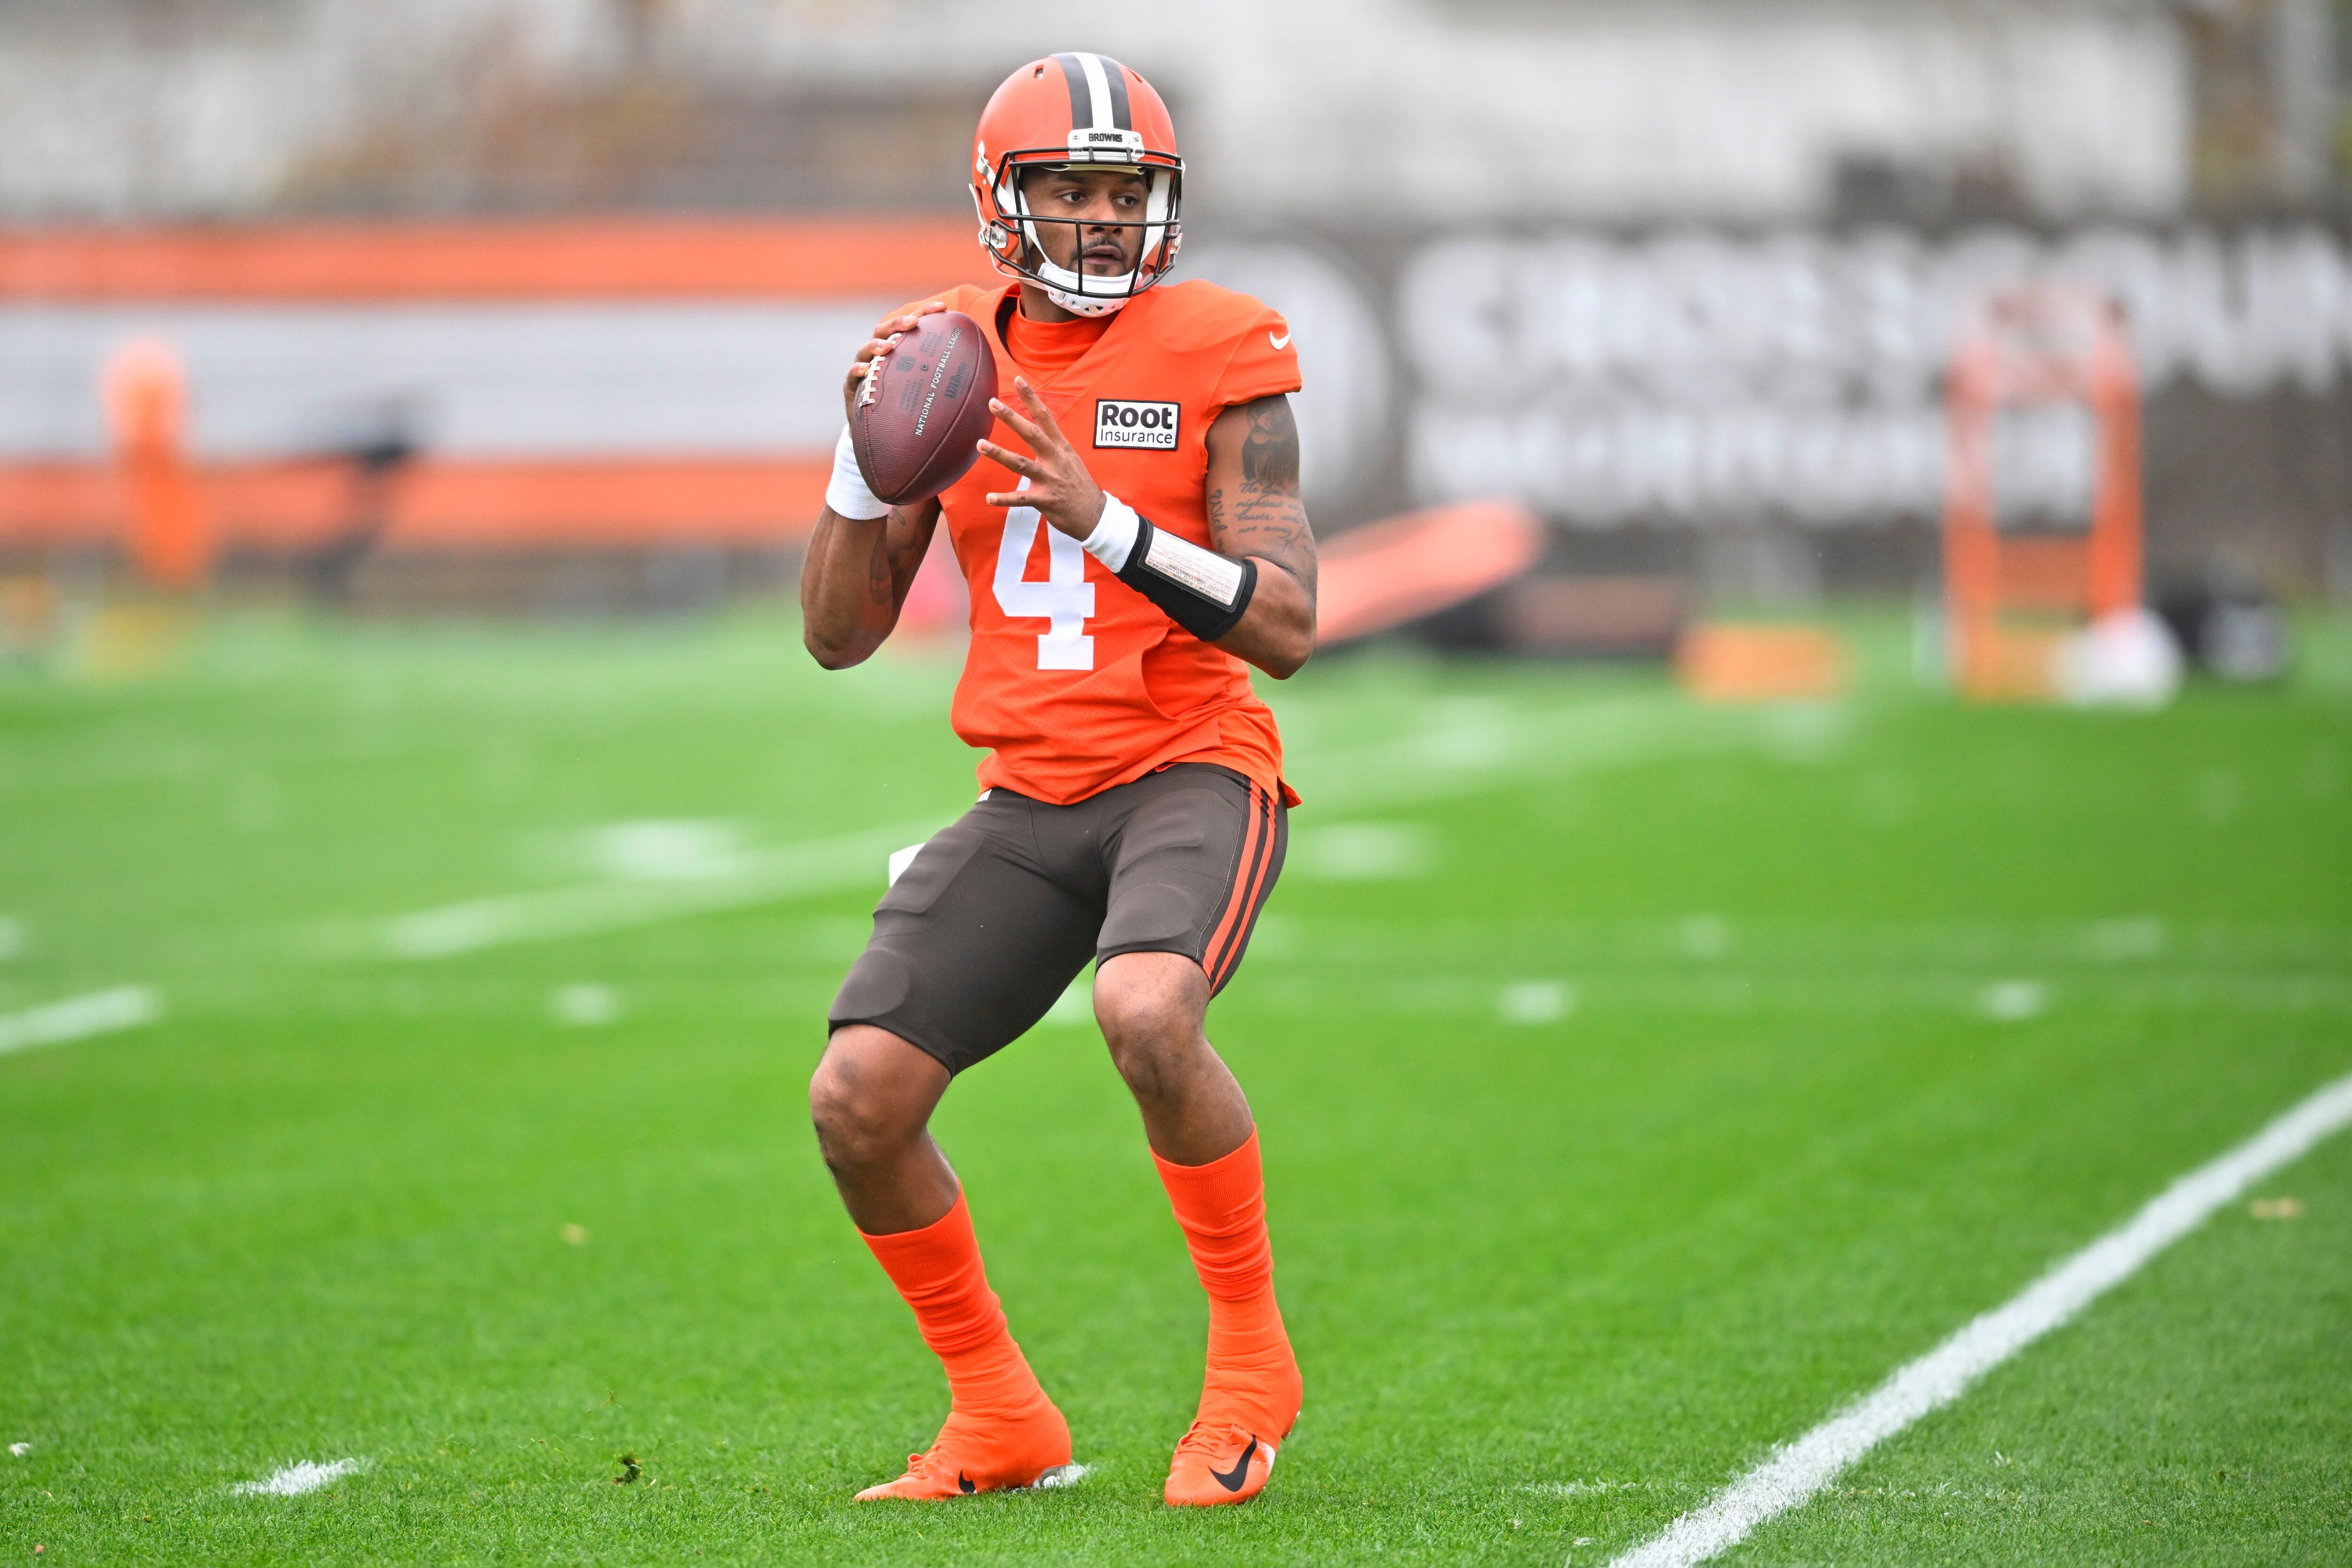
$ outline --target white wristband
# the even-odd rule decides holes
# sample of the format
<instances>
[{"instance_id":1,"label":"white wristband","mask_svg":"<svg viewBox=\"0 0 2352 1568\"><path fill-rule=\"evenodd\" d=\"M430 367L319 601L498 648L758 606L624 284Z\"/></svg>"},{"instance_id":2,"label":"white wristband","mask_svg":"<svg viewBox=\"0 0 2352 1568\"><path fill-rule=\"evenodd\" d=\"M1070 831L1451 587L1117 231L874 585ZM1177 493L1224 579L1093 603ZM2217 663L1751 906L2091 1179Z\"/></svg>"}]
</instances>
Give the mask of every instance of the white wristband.
<instances>
[{"instance_id":1,"label":"white wristband","mask_svg":"<svg viewBox=\"0 0 2352 1568\"><path fill-rule=\"evenodd\" d=\"M1082 548L1100 561L1114 574L1123 571L1139 531L1138 515L1129 504L1106 492L1103 510L1096 528L1082 543Z\"/></svg>"},{"instance_id":2,"label":"white wristband","mask_svg":"<svg viewBox=\"0 0 2352 1568\"><path fill-rule=\"evenodd\" d=\"M837 515L846 519L869 521L886 516L891 508L874 495L866 484L856 461L854 441L845 423L835 449L833 474L825 493L825 505Z\"/></svg>"}]
</instances>

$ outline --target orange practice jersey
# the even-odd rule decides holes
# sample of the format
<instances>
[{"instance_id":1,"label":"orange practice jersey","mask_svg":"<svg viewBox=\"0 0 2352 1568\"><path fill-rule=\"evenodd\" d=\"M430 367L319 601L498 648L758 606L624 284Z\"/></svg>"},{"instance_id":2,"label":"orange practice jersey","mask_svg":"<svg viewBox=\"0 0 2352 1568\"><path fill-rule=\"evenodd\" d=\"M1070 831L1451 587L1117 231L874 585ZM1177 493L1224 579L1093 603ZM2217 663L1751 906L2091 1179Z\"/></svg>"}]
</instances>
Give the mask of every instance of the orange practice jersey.
<instances>
[{"instance_id":1,"label":"orange practice jersey","mask_svg":"<svg viewBox=\"0 0 2352 1568\"><path fill-rule=\"evenodd\" d=\"M1297 803L1281 781L1280 735L1240 660L1193 637L1031 508L992 508L982 498L1023 482L985 457L941 497L943 522L970 588L971 639L951 711L954 730L970 745L992 749L977 772L980 784L1066 805L1181 761L1219 763ZM1223 408L1301 386L1288 324L1260 301L1201 280L1156 287L1129 301L1076 363L1030 379L1099 485L1158 527L1213 550L1205 501L1208 427ZM1017 308L1017 286L960 288L935 297L980 322L996 357L1000 401L1020 407L998 312ZM1029 449L1000 419L991 439L1016 452Z\"/></svg>"}]
</instances>

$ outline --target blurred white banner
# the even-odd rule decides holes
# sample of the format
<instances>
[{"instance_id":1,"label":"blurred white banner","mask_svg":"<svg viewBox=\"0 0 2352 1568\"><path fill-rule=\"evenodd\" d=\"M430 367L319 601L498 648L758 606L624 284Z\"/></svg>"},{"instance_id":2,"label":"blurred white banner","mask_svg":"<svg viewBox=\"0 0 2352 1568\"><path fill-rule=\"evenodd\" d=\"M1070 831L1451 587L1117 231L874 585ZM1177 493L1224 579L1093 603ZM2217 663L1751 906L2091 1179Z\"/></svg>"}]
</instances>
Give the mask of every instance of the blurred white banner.
<instances>
[{"instance_id":1,"label":"blurred white banner","mask_svg":"<svg viewBox=\"0 0 2352 1568\"><path fill-rule=\"evenodd\" d=\"M1406 426L1412 486L1423 500L1515 493L1574 523L1601 527L1636 518L1695 521L1771 513L1822 525L1934 514L1942 500L1945 437L1939 381L1960 312L1984 291L2031 279L2067 279L2098 288L2126 309L2146 390L2188 382L2227 399L2254 398L2284 387L2324 396L2342 384L2352 356L2352 275L2339 240L2316 226L2217 235L2101 228L2049 238L2011 229L1974 230L1937 243L1894 229L1839 237L1792 231L1745 238L1696 231L1624 240L1574 233L1542 237L1462 237L1430 244L1407 260L1398 288L1398 336L1416 388ZM2000 449L2003 499L2040 511L2078 512L2087 500L2089 423L2078 414L2056 407L2010 420Z\"/></svg>"}]
</instances>

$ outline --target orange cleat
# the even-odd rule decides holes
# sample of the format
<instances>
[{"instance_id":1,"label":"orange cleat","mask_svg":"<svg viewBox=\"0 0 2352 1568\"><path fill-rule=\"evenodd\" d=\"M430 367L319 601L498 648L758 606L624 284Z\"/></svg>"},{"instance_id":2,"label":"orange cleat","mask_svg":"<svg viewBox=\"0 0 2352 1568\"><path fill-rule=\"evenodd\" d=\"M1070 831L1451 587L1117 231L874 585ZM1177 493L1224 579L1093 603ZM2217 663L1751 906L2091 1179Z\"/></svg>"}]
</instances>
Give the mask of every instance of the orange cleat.
<instances>
[{"instance_id":1,"label":"orange cleat","mask_svg":"<svg viewBox=\"0 0 2352 1568\"><path fill-rule=\"evenodd\" d=\"M1082 1468L1071 1464L1071 1440L1065 1417L1049 1400L1044 1400L1018 1417L983 1419L951 1412L929 1451L909 1456L907 1472L895 1480L870 1487L856 1495L858 1501L887 1500L944 1500L988 1491L1057 1486L1076 1479Z\"/></svg>"},{"instance_id":2,"label":"orange cleat","mask_svg":"<svg viewBox=\"0 0 2352 1568\"><path fill-rule=\"evenodd\" d=\"M1217 1303L1212 1317L1208 1362L1196 1420L1175 1448L1163 1496L1173 1506L1205 1506L1245 1501L1264 1488L1281 1444L1295 1428L1303 1400L1303 1379L1268 1290L1260 1301L1247 1304Z\"/></svg>"},{"instance_id":3,"label":"orange cleat","mask_svg":"<svg viewBox=\"0 0 2352 1568\"><path fill-rule=\"evenodd\" d=\"M1288 1426L1273 1441L1238 1424L1198 1419L1176 1447L1162 1496L1171 1506L1211 1506L1247 1501L1265 1488L1276 1457L1279 1438L1287 1436Z\"/></svg>"}]
</instances>

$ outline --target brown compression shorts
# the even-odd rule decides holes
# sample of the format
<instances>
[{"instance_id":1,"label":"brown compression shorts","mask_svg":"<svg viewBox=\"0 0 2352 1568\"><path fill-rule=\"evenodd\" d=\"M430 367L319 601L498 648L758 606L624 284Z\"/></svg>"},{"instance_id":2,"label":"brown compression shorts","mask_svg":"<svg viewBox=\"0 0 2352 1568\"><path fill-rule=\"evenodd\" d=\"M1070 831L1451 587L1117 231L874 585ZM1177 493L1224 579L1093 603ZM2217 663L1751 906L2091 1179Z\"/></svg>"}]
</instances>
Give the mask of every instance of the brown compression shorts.
<instances>
[{"instance_id":1,"label":"brown compression shorts","mask_svg":"<svg viewBox=\"0 0 2352 1568\"><path fill-rule=\"evenodd\" d=\"M1177 952L1198 962L1217 991L1237 969L1263 902L1279 875L1286 844L1286 807L1243 775L1212 764L1180 763L1067 806L1046 805L998 787L923 847L876 908L872 938L845 980L829 1013L830 1027L866 1022L901 1036L957 1073L997 1051L1036 1024L1089 960L1138 952Z\"/></svg>"}]
</instances>

